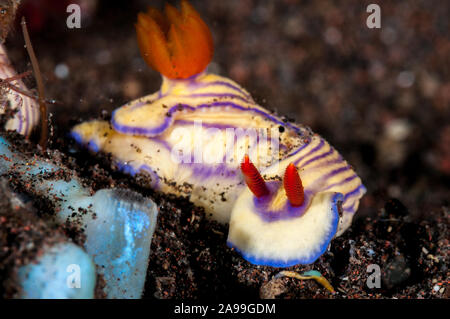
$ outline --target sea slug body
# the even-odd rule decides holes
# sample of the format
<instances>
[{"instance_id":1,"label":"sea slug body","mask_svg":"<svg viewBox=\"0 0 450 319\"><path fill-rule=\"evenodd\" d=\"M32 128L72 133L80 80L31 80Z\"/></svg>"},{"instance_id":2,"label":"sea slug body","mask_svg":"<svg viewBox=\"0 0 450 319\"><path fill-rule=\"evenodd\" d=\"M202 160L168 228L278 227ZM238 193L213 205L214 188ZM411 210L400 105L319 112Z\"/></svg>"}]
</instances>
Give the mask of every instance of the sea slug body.
<instances>
[{"instance_id":1,"label":"sea slug body","mask_svg":"<svg viewBox=\"0 0 450 319\"><path fill-rule=\"evenodd\" d=\"M212 43L210 31L187 1L181 1L181 12L168 4L164 16L153 8L146 14L140 14L136 27L141 51L147 63L162 74L163 81L159 91L126 104L113 113L111 121L91 121L77 125L71 132L75 140L95 152L110 153L120 169L132 175L147 174L151 187L162 192L186 196L195 204L202 207L211 218L230 225L227 243L251 263L279 267L312 263L325 252L332 238L340 235L348 228L366 190L361 181L352 168L328 142L305 126L292 123L258 105L246 90L230 79L218 75L207 73L204 69L212 58Z\"/></svg>"}]
</instances>

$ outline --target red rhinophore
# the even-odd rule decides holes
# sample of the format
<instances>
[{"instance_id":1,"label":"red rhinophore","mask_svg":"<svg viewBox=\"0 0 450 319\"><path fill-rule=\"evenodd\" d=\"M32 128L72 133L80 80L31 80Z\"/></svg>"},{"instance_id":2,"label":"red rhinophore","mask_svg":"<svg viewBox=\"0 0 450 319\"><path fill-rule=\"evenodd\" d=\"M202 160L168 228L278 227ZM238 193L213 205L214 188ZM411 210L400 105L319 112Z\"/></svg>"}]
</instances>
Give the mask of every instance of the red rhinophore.
<instances>
[{"instance_id":1,"label":"red rhinophore","mask_svg":"<svg viewBox=\"0 0 450 319\"><path fill-rule=\"evenodd\" d=\"M304 191L302 183L299 175L297 169L293 163L290 163L286 169L284 177L284 186L287 197L292 206L301 206L304 201Z\"/></svg>"},{"instance_id":2,"label":"red rhinophore","mask_svg":"<svg viewBox=\"0 0 450 319\"><path fill-rule=\"evenodd\" d=\"M150 7L146 13L139 13L136 27L138 42L142 56L149 66L156 70L165 76L172 79L185 79L201 72L205 69L211 60L213 55L213 42L211 32L196 10L189 4L187 0L181 0L181 11L171 5L166 3L164 14L155 9Z\"/></svg>"},{"instance_id":3,"label":"red rhinophore","mask_svg":"<svg viewBox=\"0 0 450 319\"><path fill-rule=\"evenodd\" d=\"M244 160L241 164L241 170L244 176L245 181L247 185L251 191L255 196L259 198L269 194L269 191L264 180L253 163L250 162L248 155L245 155Z\"/></svg>"}]
</instances>

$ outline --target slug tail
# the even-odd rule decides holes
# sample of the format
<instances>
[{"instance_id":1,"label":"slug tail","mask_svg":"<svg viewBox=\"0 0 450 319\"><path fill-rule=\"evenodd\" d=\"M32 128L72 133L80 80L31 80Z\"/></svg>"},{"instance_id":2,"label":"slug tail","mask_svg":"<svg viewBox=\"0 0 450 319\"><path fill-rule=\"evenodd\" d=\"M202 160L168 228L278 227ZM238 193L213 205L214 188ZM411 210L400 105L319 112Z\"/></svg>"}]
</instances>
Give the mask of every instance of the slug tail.
<instances>
[{"instance_id":1,"label":"slug tail","mask_svg":"<svg viewBox=\"0 0 450 319\"><path fill-rule=\"evenodd\" d=\"M181 0L181 11L169 4L166 4L164 14L153 8L149 8L146 13L139 13L137 22L135 26L140 50L144 59L149 66L168 78L173 79L184 79L190 77L203 71L211 61L213 54L213 42L211 32L196 10L185 0Z\"/></svg>"}]
</instances>

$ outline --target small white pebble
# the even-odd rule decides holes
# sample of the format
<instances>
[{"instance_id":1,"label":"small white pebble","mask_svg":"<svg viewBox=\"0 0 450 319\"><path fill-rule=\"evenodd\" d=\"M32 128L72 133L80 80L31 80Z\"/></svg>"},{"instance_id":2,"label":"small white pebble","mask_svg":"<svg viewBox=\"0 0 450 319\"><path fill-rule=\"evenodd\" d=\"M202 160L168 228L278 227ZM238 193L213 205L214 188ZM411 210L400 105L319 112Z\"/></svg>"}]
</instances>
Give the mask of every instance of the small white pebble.
<instances>
[{"instance_id":1,"label":"small white pebble","mask_svg":"<svg viewBox=\"0 0 450 319\"><path fill-rule=\"evenodd\" d=\"M333 27L330 27L326 29L324 36L326 42L331 45L335 45L341 42L342 37L341 33L337 28Z\"/></svg>"},{"instance_id":2,"label":"small white pebble","mask_svg":"<svg viewBox=\"0 0 450 319\"><path fill-rule=\"evenodd\" d=\"M111 61L111 53L107 50L103 50L98 53L97 54L95 59L96 59L97 64L101 65L105 65L110 63L109 62Z\"/></svg>"},{"instance_id":3,"label":"small white pebble","mask_svg":"<svg viewBox=\"0 0 450 319\"><path fill-rule=\"evenodd\" d=\"M383 43L387 45L393 45L397 38L397 33L395 29L391 27L384 27L386 28L382 28L381 32L380 37Z\"/></svg>"},{"instance_id":4,"label":"small white pebble","mask_svg":"<svg viewBox=\"0 0 450 319\"><path fill-rule=\"evenodd\" d=\"M389 185L387 189L389 196L392 197L396 198L401 197L402 193L401 188L397 185Z\"/></svg>"},{"instance_id":5,"label":"small white pebble","mask_svg":"<svg viewBox=\"0 0 450 319\"><path fill-rule=\"evenodd\" d=\"M370 65L369 70L369 74L374 78L378 80L382 78L385 74L386 73L386 69L384 65L379 61L375 61Z\"/></svg>"},{"instance_id":6,"label":"small white pebble","mask_svg":"<svg viewBox=\"0 0 450 319\"><path fill-rule=\"evenodd\" d=\"M412 127L408 120L399 118L400 119L395 119L390 121L385 127L385 132L386 136L392 140L396 141L400 141L399 142L404 140L409 136L412 131Z\"/></svg>"},{"instance_id":7,"label":"small white pebble","mask_svg":"<svg viewBox=\"0 0 450 319\"><path fill-rule=\"evenodd\" d=\"M413 72L409 71L403 71L398 74L396 82L399 87L404 88L408 88L412 86L414 84L415 80L415 76Z\"/></svg>"},{"instance_id":8,"label":"small white pebble","mask_svg":"<svg viewBox=\"0 0 450 319\"><path fill-rule=\"evenodd\" d=\"M55 75L60 79L62 79L67 78L70 72L69 73L69 69L67 65L63 63L57 64L54 70Z\"/></svg>"}]
</instances>

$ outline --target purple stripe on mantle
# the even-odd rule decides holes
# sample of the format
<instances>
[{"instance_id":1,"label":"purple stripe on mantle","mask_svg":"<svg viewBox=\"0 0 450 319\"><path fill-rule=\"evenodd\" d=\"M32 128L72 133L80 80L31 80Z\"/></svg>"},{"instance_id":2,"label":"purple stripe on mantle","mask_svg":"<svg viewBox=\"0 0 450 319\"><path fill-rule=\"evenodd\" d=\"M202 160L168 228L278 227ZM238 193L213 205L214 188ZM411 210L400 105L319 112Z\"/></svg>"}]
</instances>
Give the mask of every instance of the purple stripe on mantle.
<instances>
[{"instance_id":1,"label":"purple stripe on mantle","mask_svg":"<svg viewBox=\"0 0 450 319\"><path fill-rule=\"evenodd\" d=\"M314 153L318 150L322 148L324 144L325 143L323 139L321 139L320 143L312 149L307 153L295 160L294 163L297 167L299 162L308 156ZM307 145L309 145L308 143Z\"/></svg>"},{"instance_id":2,"label":"purple stripe on mantle","mask_svg":"<svg viewBox=\"0 0 450 319\"><path fill-rule=\"evenodd\" d=\"M337 186L341 186L357 178L358 176L355 174L339 182L337 182L326 187L326 188L322 190L325 191Z\"/></svg>"},{"instance_id":3,"label":"purple stripe on mantle","mask_svg":"<svg viewBox=\"0 0 450 319\"><path fill-rule=\"evenodd\" d=\"M177 97L184 98L201 98L206 97L219 98L217 99L224 98L231 98L241 100L242 102L251 103L253 102L247 98L245 98L241 96L233 94L229 94L225 93L221 94L217 93L193 93L189 95L180 95Z\"/></svg>"},{"instance_id":4,"label":"purple stripe on mantle","mask_svg":"<svg viewBox=\"0 0 450 319\"><path fill-rule=\"evenodd\" d=\"M191 90L195 92L197 89L202 88L214 86L221 86L229 88L239 93L245 97L248 101L254 101L250 94L246 92L239 86L225 81L201 82L197 81L197 78L205 73L200 73L183 80L177 80L184 82L189 88ZM164 97L170 94L172 91L173 84L170 84L168 89L166 93L162 93L161 88L158 93L158 98Z\"/></svg>"},{"instance_id":5,"label":"purple stripe on mantle","mask_svg":"<svg viewBox=\"0 0 450 319\"><path fill-rule=\"evenodd\" d=\"M163 123L160 126L152 128L136 127L124 125L117 123L116 118L116 112L119 110L115 110L112 115L111 123L114 129L124 134L141 135L147 136L151 137L162 133L174 122L173 114L177 112L180 108L184 110L185 109L193 111L204 108L219 107L224 107L228 106L232 108L244 111L250 111L263 116L272 121L280 125L289 127L295 131L300 133L300 129L296 126L279 120L275 117L257 108L248 107L244 107L238 104L230 102L224 101L226 102L215 102L208 104L201 104L195 107L188 104L177 104L171 107L168 111Z\"/></svg>"},{"instance_id":6,"label":"purple stripe on mantle","mask_svg":"<svg viewBox=\"0 0 450 319\"><path fill-rule=\"evenodd\" d=\"M313 162L321 159L330 155L334 153L334 150L332 148L327 152L325 153L314 157L310 159L304 163L303 162L302 167L304 167Z\"/></svg>"},{"instance_id":7,"label":"purple stripe on mantle","mask_svg":"<svg viewBox=\"0 0 450 319\"><path fill-rule=\"evenodd\" d=\"M351 197L360 193L360 191L363 187L365 190L365 187L361 184L359 185L353 190L345 194L344 199L344 201L348 200Z\"/></svg>"},{"instance_id":8,"label":"purple stripe on mantle","mask_svg":"<svg viewBox=\"0 0 450 319\"><path fill-rule=\"evenodd\" d=\"M229 168L227 164L211 164L211 165L200 163L184 163L184 165L189 166L192 170L192 175L201 180L212 178L210 177L219 178L232 179L238 177L240 178L236 168Z\"/></svg>"},{"instance_id":9,"label":"purple stripe on mantle","mask_svg":"<svg viewBox=\"0 0 450 319\"><path fill-rule=\"evenodd\" d=\"M240 87L224 81L216 81L207 83L196 84L203 87L216 86L216 85L220 86L224 86L232 89L240 93L246 97L251 100L253 100L250 94L246 92Z\"/></svg>"}]
</instances>

